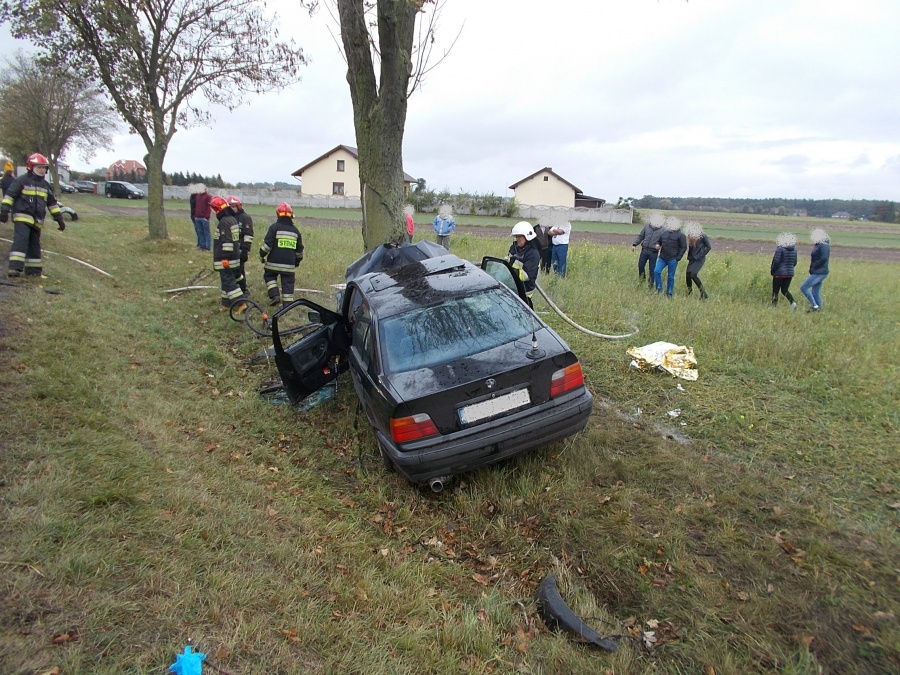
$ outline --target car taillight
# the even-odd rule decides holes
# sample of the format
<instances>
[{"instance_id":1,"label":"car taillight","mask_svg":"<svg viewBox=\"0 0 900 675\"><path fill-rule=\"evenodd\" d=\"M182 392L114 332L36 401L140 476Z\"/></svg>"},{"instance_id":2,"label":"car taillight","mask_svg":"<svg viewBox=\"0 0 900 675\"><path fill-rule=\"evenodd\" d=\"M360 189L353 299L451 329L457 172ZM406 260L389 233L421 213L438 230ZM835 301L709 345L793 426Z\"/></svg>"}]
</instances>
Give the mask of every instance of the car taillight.
<instances>
[{"instance_id":1,"label":"car taillight","mask_svg":"<svg viewBox=\"0 0 900 675\"><path fill-rule=\"evenodd\" d=\"M551 379L550 398L557 396L577 388L583 386L584 382L584 377L580 363L576 363L555 372Z\"/></svg>"},{"instance_id":2,"label":"car taillight","mask_svg":"<svg viewBox=\"0 0 900 675\"><path fill-rule=\"evenodd\" d=\"M424 413L420 413L412 416L400 418L391 418L390 423L392 435L394 439L397 443L403 443L428 437L439 433L430 416Z\"/></svg>"}]
</instances>

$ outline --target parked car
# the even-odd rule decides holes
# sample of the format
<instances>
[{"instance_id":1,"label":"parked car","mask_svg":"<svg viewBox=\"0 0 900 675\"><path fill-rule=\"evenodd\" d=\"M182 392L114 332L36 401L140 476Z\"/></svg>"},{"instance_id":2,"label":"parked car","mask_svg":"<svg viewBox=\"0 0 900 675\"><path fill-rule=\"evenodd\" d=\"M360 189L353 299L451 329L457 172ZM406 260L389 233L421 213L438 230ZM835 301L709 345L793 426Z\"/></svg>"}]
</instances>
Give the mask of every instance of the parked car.
<instances>
[{"instance_id":1,"label":"parked car","mask_svg":"<svg viewBox=\"0 0 900 675\"><path fill-rule=\"evenodd\" d=\"M88 180L76 180L72 182L72 186L80 193L96 193L96 183L92 181Z\"/></svg>"},{"instance_id":2,"label":"parked car","mask_svg":"<svg viewBox=\"0 0 900 675\"><path fill-rule=\"evenodd\" d=\"M76 188L74 186L64 182L60 180L59 188L59 192L62 193L71 194L76 192Z\"/></svg>"},{"instance_id":3,"label":"parked car","mask_svg":"<svg viewBox=\"0 0 900 675\"><path fill-rule=\"evenodd\" d=\"M115 197L119 198L136 199L145 198L144 192L129 182L119 181L105 181L104 192L107 198Z\"/></svg>"},{"instance_id":4,"label":"parked car","mask_svg":"<svg viewBox=\"0 0 900 675\"><path fill-rule=\"evenodd\" d=\"M569 347L527 304L524 288L507 261L486 256L479 267L463 260L429 241L414 245L387 245L376 250L388 258L388 268L374 271L370 265L356 263L349 268L347 283L336 312L301 298L271 317L275 359L284 388L292 402L299 402L348 370L387 469L399 471L407 480L439 492L453 476L551 443L583 430L591 413L593 398L585 386L581 365ZM288 345L289 336L280 334L278 326L303 323L293 312L305 313L312 331ZM397 257L404 251L413 256L411 263Z\"/></svg>"}]
</instances>

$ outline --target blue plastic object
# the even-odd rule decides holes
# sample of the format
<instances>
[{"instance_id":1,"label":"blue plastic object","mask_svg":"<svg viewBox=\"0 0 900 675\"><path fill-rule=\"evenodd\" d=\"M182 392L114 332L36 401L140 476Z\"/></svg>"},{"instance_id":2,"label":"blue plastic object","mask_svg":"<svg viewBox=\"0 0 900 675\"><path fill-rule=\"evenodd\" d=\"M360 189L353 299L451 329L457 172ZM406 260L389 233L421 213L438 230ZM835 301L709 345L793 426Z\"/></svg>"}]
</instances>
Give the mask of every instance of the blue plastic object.
<instances>
[{"instance_id":1,"label":"blue plastic object","mask_svg":"<svg viewBox=\"0 0 900 675\"><path fill-rule=\"evenodd\" d=\"M189 645L185 647L184 652L176 655L175 663L169 666L169 670L176 675L202 675L202 662L207 656L201 652L193 652L191 646Z\"/></svg>"}]
</instances>

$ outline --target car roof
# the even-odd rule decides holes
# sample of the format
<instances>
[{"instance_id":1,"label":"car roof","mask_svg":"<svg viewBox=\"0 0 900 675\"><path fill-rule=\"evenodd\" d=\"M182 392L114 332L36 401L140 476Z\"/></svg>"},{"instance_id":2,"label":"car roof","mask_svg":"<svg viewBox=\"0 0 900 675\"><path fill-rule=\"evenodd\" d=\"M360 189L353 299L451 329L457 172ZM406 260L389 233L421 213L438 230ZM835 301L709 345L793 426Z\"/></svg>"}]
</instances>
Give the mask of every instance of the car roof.
<instances>
[{"instance_id":1,"label":"car roof","mask_svg":"<svg viewBox=\"0 0 900 675\"><path fill-rule=\"evenodd\" d=\"M355 279L353 283L361 289L370 303L372 310L382 317L391 316L417 308L430 306L454 297L462 297L493 288L506 288L505 286L475 265L451 254L426 259L404 266L367 274Z\"/></svg>"}]
</instances>

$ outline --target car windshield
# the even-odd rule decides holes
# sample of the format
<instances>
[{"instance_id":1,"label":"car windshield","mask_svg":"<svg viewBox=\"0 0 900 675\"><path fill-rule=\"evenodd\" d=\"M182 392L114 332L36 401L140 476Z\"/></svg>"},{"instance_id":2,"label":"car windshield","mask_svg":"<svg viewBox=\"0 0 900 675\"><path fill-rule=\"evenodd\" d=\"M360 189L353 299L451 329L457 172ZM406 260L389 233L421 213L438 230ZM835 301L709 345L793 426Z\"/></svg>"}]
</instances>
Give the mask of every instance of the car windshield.
<instances>
[{"instance_id":1,"label":"car windshield","mask_svg":"<svg viewBox=\"0 0 900 675\"><path fill-rule=\"evenodd\" d=\"M128 182L120 182L121 185L129 189L133 190L138 191L138 188L132 184Z\"/></svg>"},{"instance_id":2,"label":"car windshield","mask_svg":"<svg viewBox=\"0 0 900 675\"><path fill-rule=\"evenodd\" d=\"M504 289L494 289L465 297L449 300L437 305L416 309L391 317L381 322L380 332L385 373L397 373L431 367L483 352L503 344L523 338L533 330L532 316L516 298Z\"/></svg>"}]
</instances>

